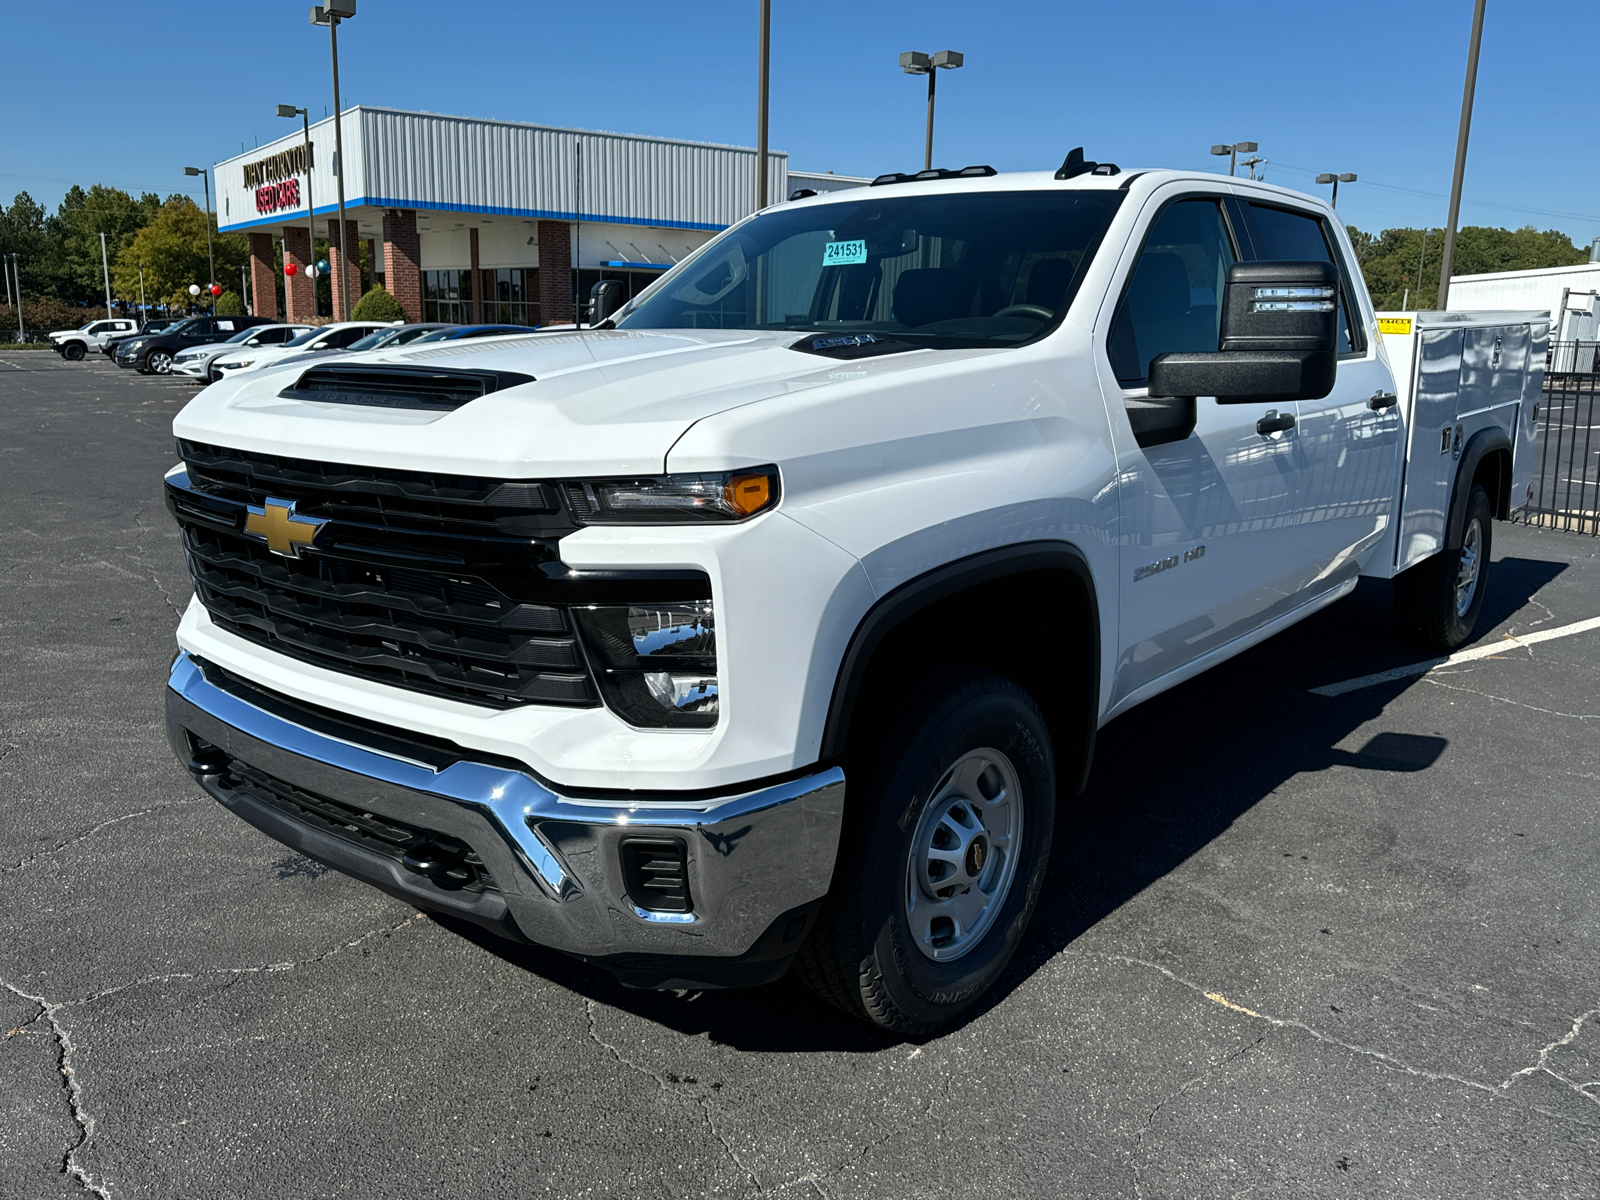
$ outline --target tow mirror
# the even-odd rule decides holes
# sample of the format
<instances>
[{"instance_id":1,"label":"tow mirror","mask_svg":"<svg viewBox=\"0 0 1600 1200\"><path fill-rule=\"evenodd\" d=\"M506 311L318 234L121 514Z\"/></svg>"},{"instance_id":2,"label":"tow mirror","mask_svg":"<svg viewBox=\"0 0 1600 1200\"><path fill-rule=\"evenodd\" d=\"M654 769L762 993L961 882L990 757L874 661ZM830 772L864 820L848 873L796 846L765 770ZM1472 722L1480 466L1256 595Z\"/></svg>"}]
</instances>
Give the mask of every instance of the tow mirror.
<instances>
[{"instance_id":1,"label":"tow mirror","mask_svg":"<svg viewBox=\"0 0 1600 1200\"><path fill-rule=\"evenodd\" d=\"M622 306L622 282L615 279L602 279L593 285L590 292L590 304L589 321L592 326L608 318Z\"/></svg>"},{"instance_id":2,"label":"tow mirror","mask_svg":"<svg viewBox=\"0 0 1600 1200\"><path fill-rule=\"evenodd\" d=\"M1152 398L1213 396L1221 403L1287 402L1324 398L1333 390L1336 371L1340 284L1337 270L1332 263L1312 261L1239 262L1228 269L1217 352L1165 353L1150 362L1148 395Z\"/></svg>"}]
</instances>

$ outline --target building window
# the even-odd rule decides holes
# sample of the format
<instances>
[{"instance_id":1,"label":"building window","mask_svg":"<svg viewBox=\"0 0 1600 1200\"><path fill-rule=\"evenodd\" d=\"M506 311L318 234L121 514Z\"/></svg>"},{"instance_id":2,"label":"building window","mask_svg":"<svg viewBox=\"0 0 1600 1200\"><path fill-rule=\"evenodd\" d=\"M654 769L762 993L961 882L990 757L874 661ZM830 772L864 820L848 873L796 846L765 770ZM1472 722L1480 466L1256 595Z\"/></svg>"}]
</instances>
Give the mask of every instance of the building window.
<instances>
[{"instance_id":1,"label":"building window","mask_svg":"<svg viewBox=\"0 0 1600 1200\"><path fill-rule=\"evenodd\" d=\"M471 270L467 269L454 270L428 270L423 272L423 320L427 322L473 323L473 316Z\"/></svg>"},{"instance_id":2,"label":"building window","mask_svg":"<svg viewBox=\"0 0 1600 1200\"><path fill-rule=\"evenodd\" d=\"M492 279L493 295L485 300L483 319L484 323L494 323L533 326L540 324L540 306L538 300L537 268L498 268L485 272L487 287Z\"/></svg>"}]
</instances>

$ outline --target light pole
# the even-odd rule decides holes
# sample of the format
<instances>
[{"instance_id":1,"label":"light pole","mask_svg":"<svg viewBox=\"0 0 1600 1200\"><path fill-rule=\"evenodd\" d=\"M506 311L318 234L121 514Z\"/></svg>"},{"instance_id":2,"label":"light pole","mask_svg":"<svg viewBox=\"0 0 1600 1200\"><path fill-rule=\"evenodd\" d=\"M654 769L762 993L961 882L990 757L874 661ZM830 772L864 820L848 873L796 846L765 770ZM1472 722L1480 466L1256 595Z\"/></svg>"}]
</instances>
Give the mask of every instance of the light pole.
<instances>
[{"instance_id":1,"label":"light pole","mask_svg":"<svg viewBox=\"0 0 1600 1200\"><path fill-rule=\"evenodd\" d=\"M930 55L922 52L909 51L900 54L899 61L903 73L914 75L926 75L928 79L928 91L925 154L925 170L931 169L933 141L936 73L938 69L955 69L964 65L964 55L960 52L945 50Z\"/></svg>"},{"instance_id":2,"label":"light pole","mask_svg":"<svg viewBox=\"0 0 1600 1200\"><path fill-rule=\"evenodd\" d=\"M140 297L141 322L146 319L143 315L145 308L145 292L142 262L138 264L139 275Z\"/></svg>"},{"instance_id":3,"label":"light pole","mask_svg":"<svg viewBox=\"0 0 1600 1200\"><path fill-rule=\"evenodd\" d=\"M1315 183L1320 184L1332 184L1333 189L1330 206L1336 210L1338 186L1340 182L1349 183L1357 181L1357 175L1353 173L1324 173L1316 176Z\"/></svg>"},{"instance_id":4,"label":"light pole","mask_svg":"<svg viewBox=\"0 0 1600 1200\"><path fill-rule=\"evenodd\" d=\"M356 0L329 0L326 5L314 6L310 11L310 23L328 26L330 33L330 39L336 144L335 149L338 207L338 249L341 263L340 276L343 305L343 319L348 321L351 309L349 295L350 256L346 253L345 190L343 175L342 132L337 45L337 28L341 20L354 17L356 9Z\"/></svg>"},{"instance_id":5,"label":"light pole","mask_svg":"<svg viewBox=\"0 0 1600 1200\"><path fill-rule=\"evenodd\" d=\"M1243 141L1233 144L1219 144L1211 146L1210 153L1215 156L1230 156L1230 177L1234 176L1237 163L1237 154L1242 153L1252 154L1258 150L1258 144L1254 142Z\"/></svg>"},{"instance_id":6,"label":"light pole","mask_svg":"<svg viewBox=\"0 0 1600 1200\"><path fill-rule=\"evenodd\" d=\"M205 186L206 210L206 229L208 253L208 273L210 277L209 282L214 282L215 273L211 231L211 213L209 195L209 175L205 169L192 167L184 167L185 176L201 176Z\"/></svg>"},{"instance_id":7,"label":"light pole","mask_svg":"<svg viewBox=\"0 0 1600 1200\"><path fill-rule=\"evenodd\" d=\"M764 209L768 202L768 124L769 102L770 46L770 0L760 0L758 67L758 108L757 153L756 211Z\"/></svg>"},{"instance_id":8,"label":"light pole","mask_svg":"<svg viewBox=\"0 0 1600 1200\"><path fill-rule=\"evenodd\" d=\"M1485 10L1485 0L1476 0L1470 38L1469 51L1447 223L1441 265L1441 278L1436 305L1438 311L1446 311L1448 297L1468 141Z\"/></svg>"},{"instance_id":9,"label":"light pole","mask_svg":"<svg viewBox=\"0 0 1600 1200\"><path fill-rule=\"evenodd\" d=\"M17 341L21 343L27 341L23 323L22 306L22 291L20 277L20 268L19 255L14 252L10 256L12 260L12 267L16 288L16 308L18 319L18 328Z\"/></svg>"},{"instance_id":10,"label":"light pole","mask_svg":"<svg viewBox=\"0 0 1600 1200\"><path fill-rule=\"evenodd\" d=\"M112 304L106 244L106 234L102 231L99 235L102 247L102 260L106 302L107 320L111 319L112 314L111 309Z\"/></svg>"},{"instance_id":11,"label":"light pole","mask_svg":"<svg viewBox=\"0 0 1600 1200\"><path fill-rule=\"evenodd\" d=\"M305 157L305 168L307 195L307 211L310 236L310 251L314 262L315 256L314 246L315 240L315 217L312 184L313 155L309 134L309 110L291 105L280 104L275 107L277 116L291 119L297 115L302 116Z\"/></svg>"}]
</instances>

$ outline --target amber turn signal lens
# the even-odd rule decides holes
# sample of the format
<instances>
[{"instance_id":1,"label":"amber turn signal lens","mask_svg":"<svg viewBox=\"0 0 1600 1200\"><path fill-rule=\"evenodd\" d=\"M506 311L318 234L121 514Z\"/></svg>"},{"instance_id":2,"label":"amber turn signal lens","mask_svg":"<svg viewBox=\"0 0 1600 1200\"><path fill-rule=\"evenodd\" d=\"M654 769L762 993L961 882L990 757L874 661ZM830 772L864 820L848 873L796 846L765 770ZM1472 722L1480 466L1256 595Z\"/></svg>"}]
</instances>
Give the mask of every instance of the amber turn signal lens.
<instances>
[{"instance_id":1,"label":"amber turn signal lens","mask_svg":"<svg viewBox=\"0 0 1600 1200\"><path fill-rule=\"evenodd\" d=\"M772 494L770 477L762 474L735 475L724 488L723 498L728 507L745 516L752 515L767 506Z\"/></svg>"}]
</instances>

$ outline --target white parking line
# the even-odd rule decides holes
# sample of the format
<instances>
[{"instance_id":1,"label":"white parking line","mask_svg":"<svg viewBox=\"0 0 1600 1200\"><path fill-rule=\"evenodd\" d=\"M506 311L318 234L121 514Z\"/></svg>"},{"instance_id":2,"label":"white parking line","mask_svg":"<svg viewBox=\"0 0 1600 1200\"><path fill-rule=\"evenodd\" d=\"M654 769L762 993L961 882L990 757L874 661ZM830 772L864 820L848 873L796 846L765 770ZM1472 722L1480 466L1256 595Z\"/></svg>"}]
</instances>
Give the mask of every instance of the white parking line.
<instances>
[{"instance_id":1,"label":"white parking line","mask_svg":"<svg viewBox=\"0 0 1600 1200\"><path fill-rule=\"evenodd\" d=\"M1593 618L1568 625L1518 636L1508 635L1498 642L1477 646L1451 655L1404 666L1341 682L1310 689L1311 694L1332 697L1399 679L1427 674L1439 668L1494 656L1512 648L1529 646L1546 641L1600 629L1600 618Z\"/></svg>"}]
</instances>

